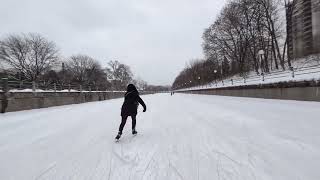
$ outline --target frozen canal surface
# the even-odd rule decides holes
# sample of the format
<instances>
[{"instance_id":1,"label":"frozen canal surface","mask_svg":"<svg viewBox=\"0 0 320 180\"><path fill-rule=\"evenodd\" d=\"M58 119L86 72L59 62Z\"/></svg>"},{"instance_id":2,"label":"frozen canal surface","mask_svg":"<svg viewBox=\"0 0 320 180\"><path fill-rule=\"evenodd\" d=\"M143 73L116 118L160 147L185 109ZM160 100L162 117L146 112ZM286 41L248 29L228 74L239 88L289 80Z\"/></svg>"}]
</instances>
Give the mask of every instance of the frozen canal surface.
<instances>
[{"instance_id":1,"label":"frozen canal surface","mask_svg":"<svg viewBox=\"0 0 320 180\"><path fill-rule=\"evenodd\" d=\"M136 130L140 133L134 138L131 134L131 119L129 119L120 143L113 142L120 122L120 109L123 99L64 106L35 110L0 114L0 180L44 179L63 180L88 180L92 179L111 180L151 180L155 179L162 180L268 180L320 180L320 103L231 97L199 95L188 95L176 94L172 96L165 94L142 96L148 107L147 112L143 114L140 106Z\"/></svg>"}]
</instances>

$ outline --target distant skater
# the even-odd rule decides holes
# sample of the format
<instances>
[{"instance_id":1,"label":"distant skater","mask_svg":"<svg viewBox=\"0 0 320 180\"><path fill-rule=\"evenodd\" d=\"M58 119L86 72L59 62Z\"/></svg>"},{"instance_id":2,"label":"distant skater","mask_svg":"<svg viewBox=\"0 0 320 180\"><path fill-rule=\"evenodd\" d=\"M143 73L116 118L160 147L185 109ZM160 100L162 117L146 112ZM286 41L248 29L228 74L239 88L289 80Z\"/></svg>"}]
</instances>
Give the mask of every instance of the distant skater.
<instances>
[{"instance_id":1,"label":"distant skater","mask_svg":"<svg viewBox=\"0 0 320 180\"><path fill-rule=\"evenodd\" d=\"M125 93L124 102L121 109L121 116L122 118L121 123L119 127L119 131L117 136L114 138L117 140L119 140L122 134L123 129L126 123L128 116L131 116L132 122L132 134L135 135L137 134L136 127L136 118L138 106L140 103L143 107L143 112L146 112L146 106L143 100L140 98L139 93L135 86L133 84L129 84L127 87L127 92Z\"/></svg>"}]
</instances>

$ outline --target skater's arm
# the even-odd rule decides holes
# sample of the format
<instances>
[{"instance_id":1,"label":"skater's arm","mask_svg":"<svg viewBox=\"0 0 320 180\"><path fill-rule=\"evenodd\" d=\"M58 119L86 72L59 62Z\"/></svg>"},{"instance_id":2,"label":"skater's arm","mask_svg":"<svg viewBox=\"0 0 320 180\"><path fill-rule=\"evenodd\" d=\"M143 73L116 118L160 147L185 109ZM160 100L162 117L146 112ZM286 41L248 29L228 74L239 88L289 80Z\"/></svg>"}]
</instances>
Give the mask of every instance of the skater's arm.
<instances>
[{"instance_id":1,"label":"skater's arm","mask_svg":"<svg viewBox=\"0 0 320 180\"><path fill-rule=\"evenodd\" d=\"M138 98L138 102L143 106L144 110L143 109L144 113L146 110L146 106L144 102L140 97L139 95Z\"/></svg>"}]
</instances>

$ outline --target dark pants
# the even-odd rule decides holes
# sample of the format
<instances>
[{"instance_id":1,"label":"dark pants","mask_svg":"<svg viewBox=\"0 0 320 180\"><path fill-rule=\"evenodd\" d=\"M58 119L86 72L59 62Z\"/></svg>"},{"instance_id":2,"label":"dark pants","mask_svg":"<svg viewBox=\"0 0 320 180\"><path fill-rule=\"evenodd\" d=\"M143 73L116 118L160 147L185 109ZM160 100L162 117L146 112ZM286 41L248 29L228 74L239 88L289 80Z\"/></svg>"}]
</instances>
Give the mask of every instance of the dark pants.
<instances>
[{"instance_id":1,"label":"dark pants","mask_svg":"<svg viewBox=\"0 0 320 180\"><path fill-rule=\"evenodd\" d=\"M126 123L128 116L122 116L122 118L121 123L119 128L119 132L122 134L123 129ZM136 116L131 116L132 122L132 130L134 130L136 125Z\"/></svg>"}]
</instances>

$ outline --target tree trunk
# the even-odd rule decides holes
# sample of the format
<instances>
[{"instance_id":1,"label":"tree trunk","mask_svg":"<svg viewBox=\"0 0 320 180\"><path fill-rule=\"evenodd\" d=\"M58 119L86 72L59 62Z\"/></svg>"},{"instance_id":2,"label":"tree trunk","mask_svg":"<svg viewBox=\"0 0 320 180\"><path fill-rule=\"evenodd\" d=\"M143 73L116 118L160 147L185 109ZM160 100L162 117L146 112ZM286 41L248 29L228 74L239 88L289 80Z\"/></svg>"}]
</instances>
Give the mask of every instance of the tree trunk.
<instances>
[{"instance_id":1,"label":"tree trunk","mask_svg":"<svg viewBox=\"0 0 320 180\"><path fill-rule=\"evenodd\" d=\"M275 64L276 69L278 70L278 68L279 70L278 63L275 50L274 46L274 42L272 37L272 45L271 43L272 47L272 51L273 57Z\"/></svg>"},{"instance_id":2,"label":"tree trunk","mask_svg":"<svg viewBox=\"0 0 320 180\"><path fill-rule=\"evenodd\" d=\"M284 46L282 57L283 55L283 59L286 53L287 47L288 46L287 37L286 38ZM291 62L291 58L287 57L288 62L288 66L291 67L292 66Z\"/></svg>"}]
</instances>

